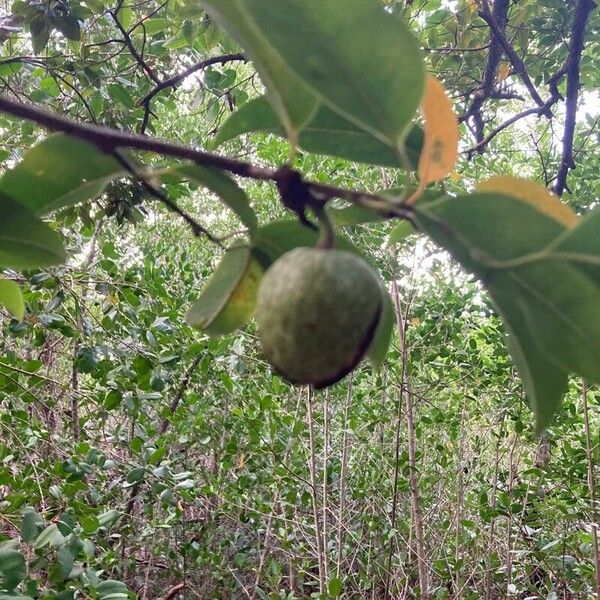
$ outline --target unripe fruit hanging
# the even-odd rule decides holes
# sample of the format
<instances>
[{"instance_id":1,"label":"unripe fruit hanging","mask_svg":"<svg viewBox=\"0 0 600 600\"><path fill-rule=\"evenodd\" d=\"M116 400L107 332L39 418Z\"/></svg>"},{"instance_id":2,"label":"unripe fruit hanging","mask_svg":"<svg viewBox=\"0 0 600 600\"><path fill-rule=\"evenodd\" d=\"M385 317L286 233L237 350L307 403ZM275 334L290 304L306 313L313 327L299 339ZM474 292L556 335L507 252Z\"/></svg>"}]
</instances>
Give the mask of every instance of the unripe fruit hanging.
<instances>
[{"instance_id":1,"label":"unripe fruit hanging","mask_svg":"<svg viewBox=\"0 0 600 600\"><path fill-rule=\"evenodd\" d=\"M294 384L312 384L317 388L325 387L338 381L353 369L363 357L373 338L382 313L383 299L378 277L371 267L360 257L345 251L310 248L296 248L282 256L268 269L261 282L258 292L256 316L264 354L276 370Z\"/></svg>"}]
</instances>

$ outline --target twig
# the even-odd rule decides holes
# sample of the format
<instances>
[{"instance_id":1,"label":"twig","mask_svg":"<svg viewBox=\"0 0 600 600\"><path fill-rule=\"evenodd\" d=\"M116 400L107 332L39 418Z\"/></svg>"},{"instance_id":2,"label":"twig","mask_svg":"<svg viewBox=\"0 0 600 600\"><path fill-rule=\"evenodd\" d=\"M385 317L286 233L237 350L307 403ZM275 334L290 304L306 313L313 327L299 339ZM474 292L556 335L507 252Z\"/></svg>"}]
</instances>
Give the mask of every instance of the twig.
<instances>
[{"instance_id":1,"label":"twig","mask_svg":"<svg viewBox=\"0 0 600 600\"><path fill-rule=\"evenodd\" d=\"M171 600L182 590L186 587L186 583L185 582L181 582L171 587L166 593L163 597L162 600Z\"/></svg>"},{"instance_id":2,"label":"twig","mask_svg":"<svg viewBox=\"0 0 600 600\"><path fill-rule=\"evenodd\" d=\"M137 50L134 45L129 32L122 25L118 17L118 13L123 3L123 0L119 0L117 7L113 10L109 11L118 29L123 36L125 43L131 54L144 71L155 83L159 84L160 80L156 75L153 70L145 61L142 55Z\"/></svg>"},{"instance_id":3,"label":"twig","mask_svg":"<svg viewBox=\"0 0 600 600\"><path fill-rule=\"evenodd\" d=\"M151 183L139 170L139 169L121 153L115 150L112 154L115 158L140 184L148 193L155 197L171 211L181 217L190 227L193 233L197 237L204 236L212 242L222 248L223 244L218 238L214 236L202 225L190 215L182 209L162 191Z\"/></svg>"},{"instance_id":4,"label":"twig","mask_svg":"<svg viewBox=\"0 0 600 600\"><path fill-rule=\"evenodd\" d=\"M198 366L202 358L203 354L198 354L185 372L180 385L169 407L169 415L173 415L177 409L180 402L188 386L192 374ZM170 421L168 417L165 417L162 422L159 431L161 436L165 433L170 425Z\"/></svg>"},{"instance_id":5,"label":"twig","mask_svg":"<svg viewBox=\"0 0 600 600\"><path fill-rule=\"evenodd\" d=\"M166 79L159 83L143 98L137 104L144 106L146 111L143 122L144 124L139 132L144 133L145 127L148 121L148 117L151 112L151 100L161 91L168 88L174 88L185 79L194 73L215 64L224 64L229 62L246 60L243 54L238 53L211 57L198 62L181 72Z\"/></svg>"}]
</instances>

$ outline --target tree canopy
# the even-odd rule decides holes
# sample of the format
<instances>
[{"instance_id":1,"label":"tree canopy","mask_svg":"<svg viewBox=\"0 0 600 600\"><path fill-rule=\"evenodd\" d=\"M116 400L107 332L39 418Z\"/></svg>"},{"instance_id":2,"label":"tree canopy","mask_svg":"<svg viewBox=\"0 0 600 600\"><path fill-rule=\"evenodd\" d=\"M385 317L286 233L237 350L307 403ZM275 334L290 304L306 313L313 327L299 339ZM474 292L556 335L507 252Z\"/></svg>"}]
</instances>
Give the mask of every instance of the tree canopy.
<instances>
[{"instance_id":1,"label":"tree canopy","mask_svg":"<svg viewBox=\"0 0 600 600\"><path fill-rule=\"evenodd\" d=\"M582 598L600 595L597 483L600 360L600 235L598 134L600 57L598 12L593 0L140 0L17 0L0 15L0 268L0 599L151 598Z\"/></svg>"}]
</instances>

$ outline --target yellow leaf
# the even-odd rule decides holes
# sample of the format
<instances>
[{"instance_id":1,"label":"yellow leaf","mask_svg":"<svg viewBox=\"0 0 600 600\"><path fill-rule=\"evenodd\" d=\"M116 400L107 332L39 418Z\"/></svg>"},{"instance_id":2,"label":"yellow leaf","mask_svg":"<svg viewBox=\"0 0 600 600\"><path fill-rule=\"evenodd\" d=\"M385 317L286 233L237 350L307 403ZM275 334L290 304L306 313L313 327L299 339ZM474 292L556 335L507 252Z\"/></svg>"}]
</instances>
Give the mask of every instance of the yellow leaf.
<instances>
[{"instance_id":1,"label":"yellow leaf","mask_svg":"<svg viewBox=\"0 0 600 600\"><path fill-rule=\"evenodd\" d=\"M449 174L450 179L451 179L456 182L457 180L458 182L461 178L461 175L455 171L454 171Z\"/></svg>"},{"instance_id":2,"label":"yellow leaf","mask_svg":"<svg viewBox=\"0 0 600 600\"><path fill-rule=\"evenodd\" d=\"M534 207L541 213L553 219L568 228L573 228L578 224L579 218L573 210L545 187L533 181L506 175L498 175L477 184L476 190L480 192L497 192L512 196Z\"/></svg>"},{"instance_id":3,"label":"yellow leaf","mask_svg":"<svg viewBox=\"0 0 600 600\"><path fill-rule=\"evenodd\" d=\"M478 0L467 0L467 4L469 9L471 13L474 13L479 9Z\"/></svg>"},{"instance_id":4,"label":"yellow leaf","mask_svg":"<svg viewBox=\"0 0 600 600\"><path fill-rule=\"evenodd\" d=\"M497 77L497 81L504 81L510 74L510 67L508 63L501 63L498 69Z\"/></svg>"},{"instance_id":5,"label":"yellow leaf","mask_svg":"<svg viewBox=\"0 0 600 600\"><path fill-rule=\"evenodd\" d=\"M428 75L421 105L424 121L424 143L419 160L418 169L420 183L418 189L406 203L411 204L417 200L425 186L430 183L441 180L450 173L457 160L459 135L458 120L451 103L442 84L435 77Z\"/></svg>"}]
</instances>

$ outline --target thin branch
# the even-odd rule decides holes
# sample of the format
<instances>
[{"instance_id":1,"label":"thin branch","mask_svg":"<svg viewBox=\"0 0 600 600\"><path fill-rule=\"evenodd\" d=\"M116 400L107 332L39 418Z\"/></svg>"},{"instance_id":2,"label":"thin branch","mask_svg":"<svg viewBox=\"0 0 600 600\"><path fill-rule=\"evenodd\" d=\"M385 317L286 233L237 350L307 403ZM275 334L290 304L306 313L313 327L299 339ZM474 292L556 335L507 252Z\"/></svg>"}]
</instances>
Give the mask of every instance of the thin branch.
<instances>
[{"instance_id":1,"label":"thin branch","mask_svg":"<svg viewBox=\"0 0 600 600\"><path fill-rule=\"evenodd\" d=\"M151 100L161 91L168 88L174 88L189 76L196 72L214 64L224 64L235 61L246 61L245 57L240 53L235 53L211 57L198 62L179 73L158 83L145 97L140 100L138 104L145 106L145 112L142 124L140 128L140 133L144 133L148 123L150 114L152 114L151 107Z\"/></svg>"},{"instance_id":2,"label":"thin branch","mask_svg":"<svg viewBox=\"0 0 600 600\"><path fill-rule=\"evenodd\" d=\"M142 55L137 51L129 33L122 25L118 17L118 12L122 6L123 0L120 0L117 6L114 10L109 11L118 29L123 36L125 43L131 54L144 71L155 83L159 84L160 80L156 75L153 70L145 61Z\"/></svg>"},{"instance_id":3,"label":"thin branch","mask_svg":"<svg viewBox=\"0 0 600 600\"><path fill-rule=\"evenodd\" d=\"M215 64L223 64L235 61L245 61L246 59L242 53L236 53L211 57L198 62L179 73L157 84L143 99L139 101L139 105L148 105L155 95L166 88L175 87L189 76L198 71Z\"/></svg>"},{"instance_id":4,"label":"thin branch","mask_svg":"<svg viewBox=\"0 0 600 600\"><path fill-rule=\"evenodd\" d=\"M113 156L140 184L149 194L155 197L171 211L181 217L190 227L193 233L197 237L205 236L208 239L222 248L223 246L222 242L214 236L202 225L182 209L144 176L134 164L118 151L114 151Z\"/></svg>"},{"instance_id":5,"label":"thin branch","mask_svg":"<svg viewBox=\"0 0 600 600\"><path fill-rule=\"evenodd\" d=\"M554 190L557 196L561 196L565 189L569 170L576 167L573 156L573 147L580 82L580 63L585 39L587 22L591 12L596 6L593 0L578 0L571 31L569 55L565 67L567 78L566 108L561 162L558 169Z\"/></svg>"},{"instance_id":6,"label":"thin branch","mask_svg":"<svg viewBox=\"0 0 600 600\"><path fill-rule=\"evenodd\" d=\"M483 139L484 135L483 130L484 125L481 113L481 107L490 94L494 89L497 71L502 55L502 47L496 35L491 31L488 57L481 83L479 87L473 95L473 98L470 106L460 120L465 121L472 117L474 123L476 140L479 144ZM494 20L498 25L502 31L506 26L508 16L509 0L495 0L493 10Z\"/></svg>"},{"instance_id":7,"label":"thin branch","mask_svg":"<svg viewBox=\"0 0 600 600\"><path fill-rule=\"evenodd\" d=\"M198 354L185 372L178 389L169 406L169 415L173 415L177 409L182 398L188 387L192 374L198 366L203 356L202 354ZM159 432L161 436L166 432L170 424L170 421L167 415L163 420L160 426Z\"/></svg>"}]
</instances>

